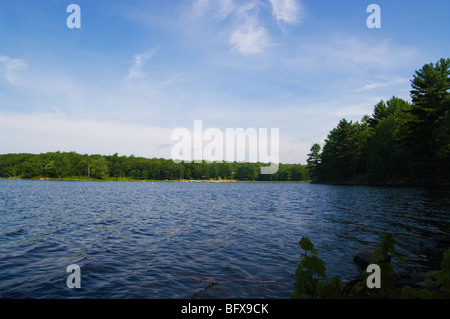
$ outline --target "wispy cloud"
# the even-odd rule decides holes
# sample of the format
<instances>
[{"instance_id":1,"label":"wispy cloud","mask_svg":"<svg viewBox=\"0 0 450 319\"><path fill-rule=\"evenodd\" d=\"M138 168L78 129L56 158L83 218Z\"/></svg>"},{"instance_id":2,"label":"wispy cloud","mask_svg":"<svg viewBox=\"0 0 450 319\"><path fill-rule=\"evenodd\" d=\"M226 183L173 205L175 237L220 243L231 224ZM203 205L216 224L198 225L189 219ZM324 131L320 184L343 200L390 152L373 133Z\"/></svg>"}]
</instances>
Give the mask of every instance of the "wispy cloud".
<instances>
[{"instance_id":1,"label":"wispy cloud","mask_svg":"<svg viewBox=\"0 0 450 319\"><path fill-rule=\"evenodd\" d=\"M183 75L179 74L177 74L164 81L162 83L163 86L169 86L174 84L175 82L176 84L177 79L178 79Z\"/></svg>"},{"instance_id":2,"label":"wispy cloud","mask_svg":"<svg viewBox=\"0 0 450 319\"><path fill-rule=\"evenodd\" d=\"M119 151L121 155L131 155L147 157L154 157L171 158L171 150L176 142L171 139L172 129L153 126L122 123L120 122L89 119L77 119L71 118L61 113L55 114L45 113L25 114L4 112L0 111L0 152L18 152L40 153L50 151L75 151L79 153L96 154L113 154ZM298 163L308 151L311 143L303 141L289 134L283 134L280 138L280 160L285 163Z\"/></svg>"},{"instance_id":3,"label":"wispy cloud","mask_svg":"<svg viewBox=\"0 0 450 319\"><path fill-rule=\"evenodd\" d=\"M220 35L229 34L229 45L231 50L246 55L253 55L263 53L276 42L270 34L270 29L274 21L292 24L300 21L301 13L301 8L298 0L271 0L267 1L245 0L198 0L191 9L192 11L191 18L204 27L208 25L204 20L215 23L213 29L217 28ZM263 19L263 17L268 10L270 10L274 19L272 20Z\"/></svg>"},{"instance_id":4,"label":"wispy cloud","mask_svg":"<svg viewBox=\"0 0 450 319\"><path fill-rule=\"evenodd\" d=\"M293 24L299 22L302 14L300 4L295 0L269 0L272 5L273 9L273 14L278 21L289 23Z\"/></svg>"},{"instance_id":5,"label":"wispy cloud","mask_svg":"<svg viewBox=\"0 0 450 319\"><path fill-rule=\"evenodd\" d=\"M215 13L215 18L220 21L227 18L231 14L236 10L237 6L237 5L234 0L220 0L221 1L218 1L219 10L218 8L216 15Z\"/></svg>"},{"instance_id":6,"label":"wispy cloud","mask_svg":"<svg viewBox=\"0 0 450 319\"><path fill-rule=\"evenodd\" d=\"M156 55L157 51L156 49L151 49L143 53L134 55L133 58L133 63L128 72L127 79L135 79L142 78L146 76L146 74L144 70L146 63Z\"/></svg>"},{"instance_id":7,"label":"wispy cloud","mask_svg":"<svg viewBox=\"0 0 450 319\"><path fill-rule=\"evenodd\" d=\"M373 107L369 104L354 104L356 105L345 106L347 107L342 107L336 110L329 113L331 115L336 116L342 118L362 118L365 114L369 114L371 111Z\"/></svg>"},{"instance_id":8,"label":"wispy cloud","mask_svg":"<svg viewBox=\"0 0 450 319\"><path fill-rule=\"evenodd\" d=\"M269 36L265 28L260 25L256 19L249 18L246 23L239 26L232 34L230 40L230 44L233 49L243 54L256 54L264 52L266 48L270 47L272 44Z\"/></svg>"},{"instance_id":9,"label":"wispy cloud","mask_svg":"<svg viewBox=\"0 0 450 319\"><path fill-rule=\"evenodd\" d=\"M197 0L192 7L192 11L191 9L190 11L192 18L197 19L200 17L204 15L209 8L211 4L211 1L209 0Z\"/></svg>"},{"instance_id":10,"label":"wispy cloud","mask_svg":"<svg viewBox=\"0 0 450 319\"><path fill-rule=\"evenodd\" d=\"M363 87L356 90L354 91L356 92L360 92L374 90L374 89L388 87L393 85L400 84L409 83L410 80L409 79L399 78L397 79L385 82L377 82L364 85Z\"/></svg>"},{"instance_id":11,"label":"wispy cloud","mask_svg":"<svg viewBox=\"0 0 450 319\"><path fill-rule=\"evenodd\" d=\"M340 70L346 73L367 73L368 69L380 73L384 73L396 67L410 63L417 59L417 48L395 43L388 39L381 42L376 42L370 39L359 38L352 35L336 33L337 34L325 35L316 39L310 39L295 45L295 54L290 53L286 58L293 66L304 69L326 68L330 71L335 70Z\"/></svg>"},{"instance_id":12,"label":"wispy cloud","mask_svg":"<svg viewBox=\"0 0 450 319\"><path fill-rule=\"evenodd\" d=\"M13 85L18 85L20 81L20 73L27 68L27 63L23 60L19 59L11 58L7 56L0 56L0 61L3 65L3 67L1 71L9 83Z\"/></svg>"},{"instance_id":13,"label":"wispy cloud","mask_svg":"<svg viewBox=\"0 0 450 319\"><path fill-rule=\"evenodd\" d=\"M30 109L44 107L45 109L58 108L63 105L66 107L72 107L78 109L85 101L88 86L77 79L69 72L62 72L59 70L55 70L50 67L41 68L38 62L34 61L29 62L21 59L4 56L0 56L0 78L4 78L10 84L20 89L21 95L32 101L28 103L26 107ZM11 105L12 100L6 97L7 105Z\"/></svg>"},{"instance_id":14,"label":"wispy cloud","mask_svg":"<svg viewBox=\"0 0 450 319\"><path fill-rule=\"evenodd\" d=\"M171 129L166 128L146 126L110 121L103 121L91 119L76 119L68 117L63 114L37 113L33 114L11 113L0 111L0 153L4 150L10 151L39 153L47 151L76 151L81 153L98 154L112 154L118 151L117 145L120 145L120 150L123 154L150 157L156 156L170 158L170 147L161 148L161 144L170 145L174 143L170 140Z\"/></svg>"},{"instance_id":15,"label":"wispy cloud","mask_svg":"<svg viewBox=\"0 0 450 319\"><path fill-rule=\"evenodd\" d=\"M219 22L229 17L238 17L255 8L256 8L256 2L253 0L250 1L248 0L197 0L193 7L192 13L192 17L196 19L204 17L209 18L215 21Z\"/></svg>"}]
</instances>

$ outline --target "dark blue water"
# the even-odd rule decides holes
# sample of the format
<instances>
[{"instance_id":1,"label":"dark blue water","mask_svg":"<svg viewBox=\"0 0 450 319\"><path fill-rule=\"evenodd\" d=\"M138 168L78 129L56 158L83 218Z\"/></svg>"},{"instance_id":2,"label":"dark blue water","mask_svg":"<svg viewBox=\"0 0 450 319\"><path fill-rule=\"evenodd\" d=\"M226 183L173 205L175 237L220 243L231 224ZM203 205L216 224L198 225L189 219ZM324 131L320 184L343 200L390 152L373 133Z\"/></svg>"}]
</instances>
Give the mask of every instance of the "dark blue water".
<instances>
[{"instance_id":1,"label":"dark blue water","mask_svg":"<svg viewBox=\"0 0 450 319\"><path fill-rule=\"evenodd\" d=\"M302 184L224 183L175 183L69 182L0 180L0 298L192 298L289 298L293 290L294 274L299 261L300 248L298 242L302 236L310 237L327 266L327 273L350 281L360 272L351 260L358 251L378 242L384 232L393 232L398 242L398 251L405 256L410 267L425 268L441 253L430 242L430 236L450 236L450 192L446 190L431 190L411 188L350 187ZM66 267L71 264L78 264L81 268L81 289L68 289ZM219 283L205 290L209 284L198 280L215 281Z\"/></svg>"}]
</instances>

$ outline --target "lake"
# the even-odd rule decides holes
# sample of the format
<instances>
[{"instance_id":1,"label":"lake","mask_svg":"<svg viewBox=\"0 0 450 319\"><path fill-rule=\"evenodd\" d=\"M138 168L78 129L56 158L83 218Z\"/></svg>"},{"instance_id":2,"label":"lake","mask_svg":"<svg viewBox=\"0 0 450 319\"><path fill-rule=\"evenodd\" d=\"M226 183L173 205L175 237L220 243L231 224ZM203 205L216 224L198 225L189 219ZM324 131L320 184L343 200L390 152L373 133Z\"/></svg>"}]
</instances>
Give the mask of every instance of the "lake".
<instances>
[{"instance_id":1,"label":"lake","mask_svg":"<svg viewBox=\"0 0 450 319\"><path fill-rule=\"evenodd\" d=\"M309 237L315 245L320 257L326 262L328 275L335 275L344 280L354 279L360 271L353 261L353 256L359 251L378 243L383 233L392 232L398 242L398 252L405 257L407 265L399 265L401 270L424 269L437 263L442 255L442 249L436 248L430 238L434 236L450 237L450 189L394 188L337 186L296 183L205 183L161 182L92 182L0 180L0 298L276 298L289 298L293 288L295 270L300 260L301 250L298 243L302 236ZM69 275L65 268L73 263L81 267L81 289L69 289L65 283ZM207 281L217 281L212 287Z\"/></svg>"}]
</instances>

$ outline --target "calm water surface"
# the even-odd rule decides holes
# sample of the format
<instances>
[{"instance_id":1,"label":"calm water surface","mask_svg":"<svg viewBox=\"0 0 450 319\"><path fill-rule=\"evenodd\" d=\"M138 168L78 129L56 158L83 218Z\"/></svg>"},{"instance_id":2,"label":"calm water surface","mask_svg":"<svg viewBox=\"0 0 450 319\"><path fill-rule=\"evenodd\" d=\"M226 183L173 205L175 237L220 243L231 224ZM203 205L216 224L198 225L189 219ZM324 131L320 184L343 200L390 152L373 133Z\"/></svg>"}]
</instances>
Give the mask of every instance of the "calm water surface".
<instances>
[{"instance_id":1,"label":"calm water surface","mask_svg":"<svg viewBox=\"0 0 450 319\"><path fill-rule=\"evenodd\" d=\"M309 237L316 246L320 257L326 261L328 274L338 276L344 280L352 280L360 271L353 263L353 256L365 247L378 243L381 235L386 232L394 233L398 242L398 251L405 256L408 266L421 269L436 262L442 253L430 238L434 236L450 237L450 190L402 188L353 187L303 184L225 183L171 183L73 182L0 180L0 298L192 298L289 298L293 289L294 273L300 259L298 242L303 235ZM66 266L77 263L81 268L81 289L68 289ZM194 279L218 281L217 285L204 290L209 284Z\"/></svg>"}]
</instances>

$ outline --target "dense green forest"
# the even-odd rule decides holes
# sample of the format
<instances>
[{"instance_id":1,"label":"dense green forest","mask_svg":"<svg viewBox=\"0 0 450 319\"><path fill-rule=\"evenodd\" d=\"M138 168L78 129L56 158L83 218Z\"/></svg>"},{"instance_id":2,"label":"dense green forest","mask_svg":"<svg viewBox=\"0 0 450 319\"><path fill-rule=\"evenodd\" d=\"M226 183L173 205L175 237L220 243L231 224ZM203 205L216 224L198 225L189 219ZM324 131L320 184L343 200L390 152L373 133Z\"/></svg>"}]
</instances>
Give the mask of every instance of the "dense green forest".
<instances>
[{"instance_id":1,"label":"dense green forest","mask_svg":"<svg viewBox=\"0 0 450 319\"><path fill-rule=\"evenodd\" d=\"M450 181L450 59L442 59L438 62L424 65L422 69L416 71L411 82L412 88L410 92L411 103L394 96L386 102L382 100L375 105L373 114L364 116L360 121L356 122L343 119L329 134L322 149L319 144L314 144L308 156L308 168L312 181L322 183L392 185L449 185Z\"/></svg>"},{"instance_id":2,"label":"dense green forest","mask_svg":"<svg viewBox=\"0 0 450 319\"><path fill-rule=\"evenodd\" d=\"M197 180L214 179L235 179L245 181L303 181L308 179L307 166L298 164L280 164L278 172L273 175L260 175L261 163L208 163L204 161L200 163L183 163L177 164L169 159L145 158L132 156L119 156L115 154L110 156L96 155L83 155L72 152L53 152L42 154L12 154L0 155L0 176L6 178L23 178L27 179L38 178L45 178L60 179L77 177L87 179L110 180L174 180L193 179Z\"/></svg>"}]
</instances>

